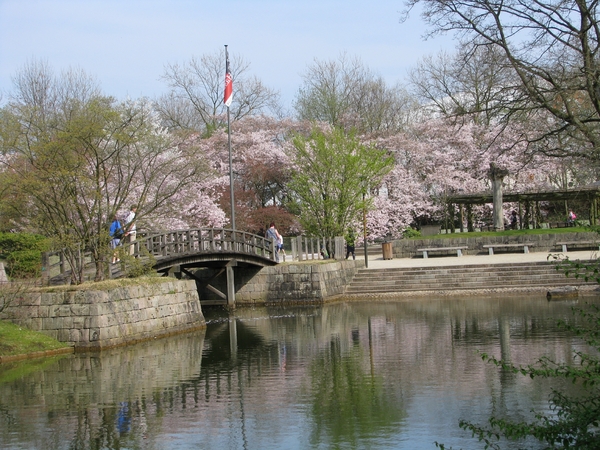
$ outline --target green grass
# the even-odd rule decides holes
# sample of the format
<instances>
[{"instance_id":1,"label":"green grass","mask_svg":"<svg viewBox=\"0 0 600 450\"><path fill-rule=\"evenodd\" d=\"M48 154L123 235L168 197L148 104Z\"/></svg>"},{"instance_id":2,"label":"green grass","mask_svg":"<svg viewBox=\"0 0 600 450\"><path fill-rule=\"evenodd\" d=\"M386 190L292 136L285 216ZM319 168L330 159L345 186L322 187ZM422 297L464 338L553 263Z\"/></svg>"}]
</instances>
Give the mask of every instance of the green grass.
<instances>
[{"instance_id":1,"label":"green grass","mask_svg":"<svg viewBox=\"0 0 600 450\"><path fill-rule=\"evenodd\" d=\"M0 356L10 356L28 354L44 351L60 349L69 347L69 345L58 341L41 333L24 328L7 321L0 321Z\"/></svg>"},{"instance_id":2,"label":"green grass","mask_svg":"<svg viewBox=\"0 0 600 450\"><path fill-rule=\"evenodd\" d=\"M493 236L520 236L531 235L554 234L560 234L580 232L591 232L592 230L586 227L570 227L568 228L538 229L508 230L500 231L491 231L456 233L440 234L417 237L410 239L438 239L461 238L488 237Z\"/></svg>"}]
</instances>

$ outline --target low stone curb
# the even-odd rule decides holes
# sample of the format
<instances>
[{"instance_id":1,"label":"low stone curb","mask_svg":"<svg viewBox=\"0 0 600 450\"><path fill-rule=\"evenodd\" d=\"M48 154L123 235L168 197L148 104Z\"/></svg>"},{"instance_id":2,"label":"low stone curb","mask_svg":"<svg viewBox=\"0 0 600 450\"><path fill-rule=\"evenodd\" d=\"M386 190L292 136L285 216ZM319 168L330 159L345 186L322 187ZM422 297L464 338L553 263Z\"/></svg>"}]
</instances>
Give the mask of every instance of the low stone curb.
<instances>
[{"instance_id":1,"label":"low stone curb","mask_svg":"<svg viewBox=\"0 0 600 450\"><path fill-rule=\"evenodd\" d=\"M51 356L74 353L74 347L65 347L65 348L43 351L24 354L3 356L0 355L0 364L3 363L23 360L32 359Z\"/></svg>"}]
</instances>

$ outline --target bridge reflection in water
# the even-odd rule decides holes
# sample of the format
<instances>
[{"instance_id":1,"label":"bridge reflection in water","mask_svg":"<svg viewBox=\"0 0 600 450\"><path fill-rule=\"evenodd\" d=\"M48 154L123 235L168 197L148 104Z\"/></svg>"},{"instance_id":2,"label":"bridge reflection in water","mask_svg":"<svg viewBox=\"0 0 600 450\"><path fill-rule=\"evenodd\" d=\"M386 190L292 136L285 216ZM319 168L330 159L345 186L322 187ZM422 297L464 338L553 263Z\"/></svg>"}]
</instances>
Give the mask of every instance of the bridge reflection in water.
<instances>
[{"instance_id":1,"label":"bridge reflection in water","mask_svg":"<svg viewBox=\"0 0 600 450\"><path fill-rule=\"evenodd\" d=\"M571 313L575 302L548 302L544 296L427 298L377 302L372 299L315 306L284 308L239 308L234 314L212 307L207 315L207 329L119 348L0 365L0 440L2 448L103 449L228 448L245 449L272 448L300 449L311 448L432 448L436 440L454 448L479 448L475 439L457 425L461 419L484 425L492 413L503 419L533 420L532 409L552 414L547 401L553 384L548 379L523 377L482 362L480 352L509 359L518 366L533 363L542 355L558 361L571 361L574 349L588 351L579 338L556 325L558 318L577 324L582 318ZM544 448L531 442L515 442L511 448ZM567 393L578 393L582 387L568 383L563 386ZM600 298L585 299L586 304L600 305Z\"/></svg>"},{"instance_id":2,"label":"bridge reflection in water","mask_svg":"<svg viewBox=\"0 0 600 450\"><path fill-rule=\"evenodd\" d=\"M179 278L186 276L196 280L199 290L207 290L217 295L221 300L210 302L214 304L225 304L229 307L235 306L235 283L234 268L259 271L262 267L275 265L275 243L261 236L241 231L222 228L197 228L199 229L180 230L151 234L133 242L135 256L140 257L151 255L156 259L154 268L164 275L173 275ZM223 292L214 285L224 274L226 279L226 292Z\"/></svg>"}]
</instances>

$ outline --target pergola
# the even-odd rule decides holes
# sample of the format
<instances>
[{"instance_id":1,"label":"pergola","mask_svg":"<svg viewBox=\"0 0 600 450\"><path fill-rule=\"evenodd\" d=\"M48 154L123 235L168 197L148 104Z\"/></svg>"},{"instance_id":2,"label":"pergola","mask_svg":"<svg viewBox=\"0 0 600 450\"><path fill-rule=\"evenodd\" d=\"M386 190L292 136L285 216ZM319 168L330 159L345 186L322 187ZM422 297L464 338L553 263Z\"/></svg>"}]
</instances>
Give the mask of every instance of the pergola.
<instances>
[{"instance_id":1,"label":"pergola","mask_svg":"<svg viewBox=\"0 0 600 450\"><path fill-rule=\"evenodd\" d=\"M591 225L596 225L598 220L598 200L600 197L600 181L590 185L566 190L557 190L530 192L504 192L502 195L503 202L518 203L520 223L528 227L531 223L534 227L538 227L537 220L538 214L534 213L539 210L539 202L548 201L556 202L559 201L572 201L574 200L586 202L589 207L589 216ZM461 225L463 222L464 212L463 207L466 207L467 221L468 231L473 231L473 227L472 206L493 203L493 194L491 192L451 195L447 196L448 210L451 214L454 212L454 205L458 205L461 216ZM450 224L454 223L453 217L451 217Z\"/></svg>"}]
</instances>

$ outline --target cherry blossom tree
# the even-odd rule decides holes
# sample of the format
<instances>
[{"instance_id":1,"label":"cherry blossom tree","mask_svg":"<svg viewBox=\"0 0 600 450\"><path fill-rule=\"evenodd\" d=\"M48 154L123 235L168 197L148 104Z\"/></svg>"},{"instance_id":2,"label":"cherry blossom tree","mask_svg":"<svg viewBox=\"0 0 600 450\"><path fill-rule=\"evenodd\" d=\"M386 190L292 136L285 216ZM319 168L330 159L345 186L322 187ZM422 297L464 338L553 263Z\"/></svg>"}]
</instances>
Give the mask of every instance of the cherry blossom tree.
<instances>
[{"instance_id":1,"label":"cherry blossom tree","mask_svg":"<svg viewBox=\"0 0 600 450\"><path fill-rule=\"evenodd\" d=\"M479 47L488 47L495 53L502 55L505 69L512 75L502 82L502 90L511 93L495 105L506 121L530 119L529 141L538 144L537 149L548 155L563 156L578 156L598 161L600 145L600 101L598 52L600 43L599 10L596 1L533 0L529 1L464 0L458 1L436 0L404 0L408 10L421 5L421 16L429 26L428 35L453 32L473 51ZM563 148L557 136L567 137L578 144Z\"/></svg>"},{"instance_id":2,"label":"cherry blossom tree","mask_svg":"<svg viewBox=\"0 0 600 450\"><path fill-rule=\"evenodd\" d=\"M3 166L0 170L3 208L20 212L21 226L53 238L57 247L64 250L73 267L72 280L75 284L83 281L82 251L90 251L96 264L96 281L104 277L104 260L108 252L108 226L113 216L128 205L137 205L139 220L168 209L172 198L184 192L196 183L203 183L207 172L204 160L189 148L181 145L159 125L159 120L147 100L117 102L110 97L103 96L92 80L82 72L68 71L56 77L46 64L30 63L16 76L16 89L1 112L0 139Z\"/></svg>"},{"instance_id":3,"label":"cherry blossom tree","mask_svg":"<svg viewBox=\"0 0 600 450\"><path fill-rule=\"evenodd\" d=\"M491 161L506 168L510 174L505 180L505 191L525 191L548 190L561 187L560 182L564 177L564 171L578 171L583 165L581 160L560 158L550 158L538 153L530 153L523 135L525 131L516 126L509 128L477 125L471 122L460 123L442 118L415 123L405 132L379 138L373 141L378 148L385 149L394 156L395 164L375 193L375 208L368 214L369 239L379 239L391 236L397 239L407 227L432 222L441 223L447 216L448 199L451 195L490 191L491 187L487 174ZM475 214L483 218L487 213L485 204L474 208ZM507 214L515 205L505 204Z\"/></svg>"}]
</instances>

